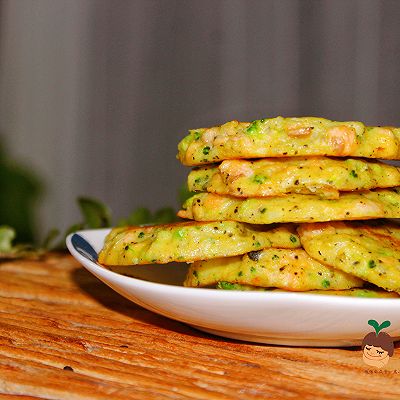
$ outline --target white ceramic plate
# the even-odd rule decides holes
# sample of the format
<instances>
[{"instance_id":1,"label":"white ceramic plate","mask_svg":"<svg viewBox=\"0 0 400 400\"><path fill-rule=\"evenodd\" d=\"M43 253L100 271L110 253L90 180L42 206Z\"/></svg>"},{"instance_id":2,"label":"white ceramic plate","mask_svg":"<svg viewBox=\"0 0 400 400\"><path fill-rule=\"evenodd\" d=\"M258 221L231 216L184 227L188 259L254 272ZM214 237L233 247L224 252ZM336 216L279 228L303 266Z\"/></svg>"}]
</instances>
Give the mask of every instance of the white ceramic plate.
<instances>
[{"instance_id":1,"label":"white ceramic plate","mask_svg":"<svg viewBox=\"0 0 400 400\"><path fill-rule=\"evenodd\" d=\"M263 343L297 346L321 346L332 347L360 345L364 336L373 329L368 324L368 320L373 319L380 323L386 320L391 321L391 326L385 330L395 340L400 340L400 299L377 299L330 296L280 292L252 292L230 291L196 288L186 288L181 285L187 269L186 264L153 265L149 266L121 267L118 272L112 271L96 263L76 242L77 236L71 242L72 234L67 239L67 246L71 253L86 269L123 296L149 310L175 320L186 323L202 331L230 338ZM78 232L93 248L97 253L101 248L108 229L88 230Z\"/></svg>"}]
</instances>

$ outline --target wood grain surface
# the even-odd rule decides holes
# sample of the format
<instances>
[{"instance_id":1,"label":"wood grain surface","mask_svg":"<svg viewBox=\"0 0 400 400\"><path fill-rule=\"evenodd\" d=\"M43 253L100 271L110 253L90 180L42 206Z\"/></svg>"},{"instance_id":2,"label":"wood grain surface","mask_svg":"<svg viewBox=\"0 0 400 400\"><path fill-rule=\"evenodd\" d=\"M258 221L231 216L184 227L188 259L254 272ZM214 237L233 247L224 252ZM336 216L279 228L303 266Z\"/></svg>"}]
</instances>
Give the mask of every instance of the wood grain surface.
<instances>
[{"instance_id":1,"label":"wood grain surface","mask_svg":"<svg viewBox=\"0 0 400 400\"><path fill-rule=\"evenodd\" d=\"M361 348L334 349L296 348L251 344L207 335L178 322L156 315L124 299L92 276L69 256L64 254L50 254L45 259L33 261L25 260L0 262L0 398L32 399L36 398L55 399L266 399L400 399L400 350L399 345L385 370L375 370L363 364Z\"/></svg>"}]
</instances>

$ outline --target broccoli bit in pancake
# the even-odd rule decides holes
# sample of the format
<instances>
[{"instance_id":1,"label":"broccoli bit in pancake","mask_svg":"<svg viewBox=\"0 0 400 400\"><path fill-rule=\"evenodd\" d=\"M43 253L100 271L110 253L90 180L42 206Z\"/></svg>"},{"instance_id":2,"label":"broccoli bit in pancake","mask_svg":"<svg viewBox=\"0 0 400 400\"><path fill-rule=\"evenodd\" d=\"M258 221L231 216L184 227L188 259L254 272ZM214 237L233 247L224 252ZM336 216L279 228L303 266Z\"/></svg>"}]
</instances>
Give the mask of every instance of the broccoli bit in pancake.
<instances>
[{"instance_id":1,"label":"broccoli bit in pancake","mask_svg":"<svg viewBox=\"0 0 400 400\"><path fill-rule=\"evenodd\" d=\"M382 163L357 159L343 159L323 157L294 157L290 158L272 158L249 161L245 160L225 160L219 166L213 165L193 169L188 176L188 186L190 191L206 191L213 193L238 197L256 197L281 196L288 193L315 194L325 198L339 198L339 191L346 191L365 190L374 188L391 187L400 185L400 170L393 166Z\"/></svg>"},{"instance_id":2,"label":"broccoli bit in pancake","mask_svg":"<svg viewBox=\"0 0 400 400\"><path fill-rule=\"evenodd\" d=\"M183 208L178 214L182 218L194 219L200 221L232 220L256 224L267 224L279 222L317 222L339 220L348 220L382 218L400 218L400 192L398 187L392 189L378 189L374 191L353 192L340 194L339 199L324 199L313 195L293 194L280 197L272 197L240 199L230 196L225 196L209 193L203 193L195 194L184 203Z\"/></svg>"},{"instance_id":3,"label":"broccoli bit in pancake","mask_svg":"<svg viewBox=\"0 0 400 400\"><path fill-rule=\"evenodd\" d=\"M239 284L237 283L232 283L224 281L219 281L221 282L217 282L216 289L230 290L249 291L271 291L272 289L265 288L256 286Z\"/></svg>"},{"instance_id":4,"label":"broccoli bit in pancake","mask_svg":"<svg viewBox=\"0 0 400 400\"><path fill-rule=\"evenodd\" d=\"M189 269L184 285L193 287L214 285L222 281L234 284L248 285L260 287L274 287L292 291L329 290L346 289L363 286L363 281L341 271L322 264L312 258L302 249L267 249L251 252L243 256L212 259L193 263Z\"/></svg>"},{"instance_id":5,"label":"broccoli bit in pancake","mask_svg":"<svg viewBox=\"0 0 400 400\"><path fill-rule=\"evenodd\" d=\"M105 265L132 265L136 264L165 263L174 261L183 262L191 262L198 260L243 254L249 251L270 247L296 248L300 246L300 242L294 227L290 224L269 226L253 226L232 221L199 223L195 222L187 222L150 226L139 226L115 228L110 232L106 238L104 246L99 255L99 262Z\"/></svg>"},{"instance_id":6,"label":"broccoli bit in pancake","mask_svg":"<svg viewBox=\"0 0 400 400\"><path fill-rule=\"evenodd\" d=\"M307 224L301 225L298 230L304 248L310 256L319 261L358 277L386 290L400 293L400 225L381 221L375 222L346 222Z\"/></svg>"},{"instance_id":7,"label":"broccoli bit in pancake","mask_svg":"<svg viewBox=\"0 0 400 400\"><path fill-rule=\"evenodd\" d=\"M339 122L321 118L310 117L290 118L276 117L276 118L256 120L251 123L234 121L228 122L220 126L191 130L187 136L179 143L177 158L185 165L199 165L213 163L228 159L233 159L296 156L346 156L389 159L400 159L400 129L391 127L366 127L362 122Z\"/></svg>"}]
</instances>

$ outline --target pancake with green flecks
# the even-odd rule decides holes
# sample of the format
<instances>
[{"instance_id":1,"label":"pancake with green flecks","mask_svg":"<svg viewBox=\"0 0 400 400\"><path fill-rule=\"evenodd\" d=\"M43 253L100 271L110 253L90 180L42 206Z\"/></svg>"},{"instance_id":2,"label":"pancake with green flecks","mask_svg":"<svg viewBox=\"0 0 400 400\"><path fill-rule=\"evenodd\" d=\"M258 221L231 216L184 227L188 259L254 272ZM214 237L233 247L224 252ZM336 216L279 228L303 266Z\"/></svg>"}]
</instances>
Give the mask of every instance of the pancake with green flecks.
<instances>
[{"instance_id":1,"label":"pancake with green flecks","mask_svg":"<svg viewBox=\"0 0 400 400\"><path fill-rule=\"evenodd\" d=\"M302 244L307 253L315 260L358 277L388 291L394 291L400 293L400 226L386 221L346 222L303 224L298 229Z\"/></svg>"},{"instance_id":2,"label":"pancake with green flecks","mask_svg":"<svg viewBox=\"0 0 400 400\"><path fill-rule=\"evenodd\" d=\"M266 249L259 251L251 252L242 256L220 258L204 261L199 261L192 264L188 272L184 285L193 287L212 286L221 281L237 284L261 287L271 287L294 291L325 290L334 290L347 289L363 286L363 281L346 273L323 264L310 257L303 249Z\"/></svg>"},{"instance_id":3,"label":"pancake with green flecks","mask_svg":"<svg viewBox=\"0 0 400 400\"><path fill-rule=\"evenodd\" d=\"M185 165L192 166L214 163L230 159L306 156L343 156L389 159L400 159L400 128L388 127L367 127L363 123L354 121L344 122L333 121L322 118L309 117L289 118L277 117L275 118L255 120L251 123L234 121L228 122L220 126L190 130L189 134L179 142L177 158Z\"/></svg>"},{"instance_id":4,"label":"pancake with green flecks","mask_svg":"<svg viewBox=\"0 0 400 400\"><path fill-rule=\"evenodd\" d=\"M357 159L346 159L323 157L304 157L286 158L270 158L255 160L225 160L221 164L201 167L193 169L188 176L188 187L190 191L199 192L207 192L238 197L263 197L282 196L286 194L313 194L326 198L337 199L342 191L355 191L398 186L400 182L400 169L384 163Z\"/></svg>"},{"instance_id":5,"label":"pancake with green flecks","mask_svg":"<svg viewBox=\"0 0 400 400\"><path fill-rule=\"evenodd\" d=\"M121 227L112 229L106 238L103 248L99 254L99 262L105 265L130 265L158 263L162 264L174 261L183 262L190 262L217 257L231 256L265 248L274 247L293 248L300 247L300 242L293 225L289 224L282 225L254 226L232 221L210 222L195 222L191 221L170 224L142 226Z\"/></svg>"},{"instance_id":6,"label":"pancake with green flecks","mask_svg":"<svg viewBox=\"0 0 400 400\"><path fill-rule=\"evenodd\" d=\"M193 219L199 221L213 221L232 220L256 224L267 224L279 222L319 222L341 220L357 220L379 218L400 218L400 187L388 189L380 189L369 191L342 193L338 199L326 199L313 195L294 194L281 197L248 198L244 199L208 193L195 194L184 203L183 210L179 211L178 215L183 218Z\"/></svg>"}]
</instances>

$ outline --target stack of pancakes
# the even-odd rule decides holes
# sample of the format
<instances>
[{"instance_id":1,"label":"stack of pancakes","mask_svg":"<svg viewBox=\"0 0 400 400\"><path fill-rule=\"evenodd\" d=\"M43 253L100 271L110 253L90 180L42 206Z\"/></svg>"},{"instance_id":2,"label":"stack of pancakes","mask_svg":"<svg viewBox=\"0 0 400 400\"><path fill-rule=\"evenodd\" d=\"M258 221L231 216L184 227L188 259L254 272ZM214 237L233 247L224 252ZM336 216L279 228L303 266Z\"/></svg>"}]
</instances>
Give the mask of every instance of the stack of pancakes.
<instances>
[{"instance_id":1,"label":"stack of pancakes","mask_svg":"<svg viewBox=\"0 0 400 400\"><path fill-rule=\"evenodd\" d=\"M400 159L400 128L384 127L367 127L359 122L336 122L319 118L285 118L280 117L244 123L233 121L217 127L192 130L179 144L178 158L185 165L194 167L188 178L189 191L198 192L186 201L178 216L195 221L157 226L112 229L98 260L107 265L126 265L178 261L191 263L184 285L229 289L260 290L275 288L286 290L374 296L391 296L400 293L400 227L387 219L400 217L400 169L375 159L392 160Z\"/></svg>"}]
</instances>

